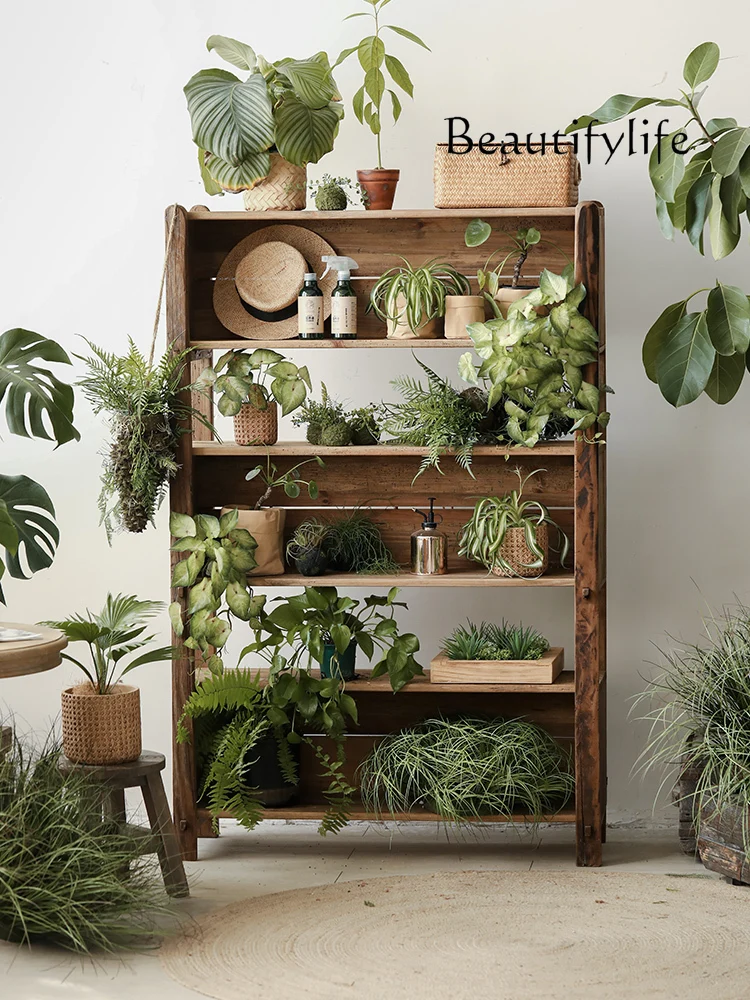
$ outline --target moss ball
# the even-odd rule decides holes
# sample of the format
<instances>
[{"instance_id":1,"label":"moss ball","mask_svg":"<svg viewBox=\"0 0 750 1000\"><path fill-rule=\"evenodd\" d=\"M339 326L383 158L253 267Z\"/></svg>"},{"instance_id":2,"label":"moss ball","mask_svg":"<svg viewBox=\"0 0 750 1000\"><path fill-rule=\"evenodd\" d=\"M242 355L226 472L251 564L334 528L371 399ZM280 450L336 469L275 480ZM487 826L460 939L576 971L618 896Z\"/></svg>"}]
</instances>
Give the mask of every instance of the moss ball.
<instances>
[{"instance_id":1,"label":"moss ball","mask_svg":"<svg viewBox=\"0 0 750 1000\"><path fill-rule=\"evenodd\" d=\"M348 201L347 196L344 190L338 184L330 183L319 188L315 197L315 202L316 208L320 211L341 211L347 208Z\"/></svg>"}]
</instances>

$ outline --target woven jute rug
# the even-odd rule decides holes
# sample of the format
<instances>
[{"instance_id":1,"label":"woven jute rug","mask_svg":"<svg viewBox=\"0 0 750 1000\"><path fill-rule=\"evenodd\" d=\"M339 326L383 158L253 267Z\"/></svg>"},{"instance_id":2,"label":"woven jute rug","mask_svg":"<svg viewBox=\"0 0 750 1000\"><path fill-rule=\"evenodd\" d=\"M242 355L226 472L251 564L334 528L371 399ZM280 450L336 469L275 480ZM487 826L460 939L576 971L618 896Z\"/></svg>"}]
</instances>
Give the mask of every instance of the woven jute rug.
<instances>
[{"instance_id":1,"label":"woven jute rug","mask_svg":"<svg viewBox=\"0 0 750 1000\"><path fill-rule=\"evenodd\" d=\"M653 998L668 1000L739 1000L750 995L750 891L714 879L581 871L566 872L462 872L339 883L258 897L221 909L164 946L161 959L173 978L195 991L222 1000L466 1000L531 1000L609 1000Z\"/></svg>"}]
</instances>

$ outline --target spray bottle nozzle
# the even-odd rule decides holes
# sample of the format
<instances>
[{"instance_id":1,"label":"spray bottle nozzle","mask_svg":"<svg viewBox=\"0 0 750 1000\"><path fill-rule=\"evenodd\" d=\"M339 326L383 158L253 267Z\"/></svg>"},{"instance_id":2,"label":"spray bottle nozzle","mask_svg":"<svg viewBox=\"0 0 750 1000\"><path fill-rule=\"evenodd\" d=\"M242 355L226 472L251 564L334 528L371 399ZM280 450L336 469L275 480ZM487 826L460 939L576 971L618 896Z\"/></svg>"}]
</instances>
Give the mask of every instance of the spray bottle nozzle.
<instances>
[{"instance_id":1,"label":"spray bottle nozzle","mask_svg":"<svg viewBox=\"0 0 750 1000\"><path fill-rule=\"evenodd\" d=\"M411 509L423 518L423 528L436 528L439 522L435 519L434 504L436 497L428 497L429 503L429 514L415 508ZM440 521L443 520L442 515L440 515Z\"/></svg>"},{"instance_id":2,"label":"spray bottle nozzle","mask_svg":"<svg viewBox=\"0 0 750 1000\"><path fill-rule=\"evenodd\" d=\"M357 262L348 256L330 255L325 255L320 258L327 264L322 276L325 277L329 270L333 269L339 272L339 278L343 272L348 273L358 268Z\"/></svg>"}]
</instances>

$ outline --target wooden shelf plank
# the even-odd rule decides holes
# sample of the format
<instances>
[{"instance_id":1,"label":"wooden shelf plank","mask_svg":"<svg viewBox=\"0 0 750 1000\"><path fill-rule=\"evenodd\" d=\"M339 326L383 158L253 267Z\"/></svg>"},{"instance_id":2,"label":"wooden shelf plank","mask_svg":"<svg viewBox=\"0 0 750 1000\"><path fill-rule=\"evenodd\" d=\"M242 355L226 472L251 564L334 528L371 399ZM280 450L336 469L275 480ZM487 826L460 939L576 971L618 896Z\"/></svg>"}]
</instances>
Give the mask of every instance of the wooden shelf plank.
<instances>
[{"instance_id":1,"label":"wooden shelf plank","mask_svg":"<svg viewBox=\"0 0 750 1000\"><path fill-rule=\"evenodd\" d=\"M426 447L389 444L335 447L313 445L306 441L279 442L269 446L245 446L227 442L192 440L193 455L201 457L226 456L265 457L268 452L273 456L326 457L362 456L366 457L385 456L424 456L429 451ZM532 449L521 447L511 447L496 445L478 445L473 448L473 455L503 458L507 456L566 456L572 459L575 453L575 441L541 442ZM446 455L453 454L447 449Z\"/></svg>"},{"instance_id":2,"label":"wooden shelf plank","mask_svg":"<svg viewBox=\"0 0 750 1000\"><path fill-rule=\"evenodd\" d=\"M355 807L350 814L351 820L378 822L390 821L399 822L445 822L438 814L420 810L409 813L400 813L393 815L379 816L361 807ZM324 804L301 804L264 810L264 819L305 820L321 820L327 811ZM526 823L533 822L532 818L521 814L514 814L509 816L498 815L484 816L478 819L466 818L469 823ZM556 813L539 817L535 822L546 823L575 823L575 812L568 807ZM207 809L199 807L197 811L199 820L210 823L210 814ZM231 813L221 812L219 818L228 819L234 818Z\"/></svg>"},{"instance_id":3,"label":"wooden shelf plank","mask_svg":"<svg viewBox=\"0 0 750 1000\"><path fill-rule=\"evenodd\" d=\"M409 694L440 693L499 694L575 694L574 670L564 670L552 684L497 683L459 684L431 683L428 668L424 677L416 677L398 692L398 696ZM355 680L346 682L346 688L356 699L371 694L392 693L388 676L369 677L367 671L362 671ZM266 681L267 671L260 670L261 682Z\"/></svg>"},{"instance_id":4,"label":"wooden shelf plank","mask_svg":"<svg viewBox=\"0 0 750 1000\"><path fill-rule=\"evenodd\" d=\"M367 224L375 220L450 218L515 218L538 217L575 219L576 206L555 208L548 207L439 209L380 210L376 211L351 210L323 212L308 210L292 212L279 210L258 212L245 211L227 212L208 210L202 207L196 207L187 213L189 221L280 221L293 224L304 224L318 220L346 221L360 219Z\"/></svg>"},{"instance_id":5,"label":"wooden shelf plank","mask_svg":"<svg viewBox=\"0 0 750 1000\"><path fill-rule=\"evenodd\" d=\"M351 340L336 340L329 338L318 340L302 340L297 338L278 340L249 340L239 337L231 339L217 340L191 340L188 345L191 349L218 350L238 349L244 347L249 349L266 348L287 352L292 350L359 349L377 348L382 349L455 349L470 350L473 346L471 340L437 338L433 340L401 340L382 338L359 338Z\"/></svg>"},{"instance_id":6,"label":"wooden shelf plank","mask_svg":"<svg viewBox=\"0 0 750 1000\"><path fill-rule=\"evenodd\" d=\"M295 573L287 573L277 576L250 576L249 581L254 588L292 588L330 586L350 589L355 588L380 589L393 587L486 587L575 587L575 574L557 571L532 579L499 577L481 568L451 572L444 575L420 576L410 573L405 567L402 572L395 574L345 574L333 573L320 576L306 576Z\"/></svg>"}]
</instances>

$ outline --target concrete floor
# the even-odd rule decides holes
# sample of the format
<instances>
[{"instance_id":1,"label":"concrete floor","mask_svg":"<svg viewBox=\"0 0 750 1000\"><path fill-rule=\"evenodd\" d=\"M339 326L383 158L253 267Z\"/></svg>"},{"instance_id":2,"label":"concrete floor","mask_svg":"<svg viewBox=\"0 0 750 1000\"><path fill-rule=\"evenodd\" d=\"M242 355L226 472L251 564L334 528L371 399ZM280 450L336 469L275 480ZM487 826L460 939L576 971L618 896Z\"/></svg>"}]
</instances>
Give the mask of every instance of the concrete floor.
<instances>
[{"instance_id":1,"label":"concrete floor","mask_svg":"<svg viewBox=\"0 0 750 1000\"><path fill-rule=\"evenodd\" d=\"M228 823L218 840L201 841L199 861L188 865L192 897L175 905L188 917L198 917L236 900L295 888L364 878L463 870L564 870L574 867L573 829L569 826L547 827L534 835L516 828L492 828L461 839L432 824L405 824L387 829L363 823L353 823L337 836L321 839L314 823L265 822L251 834ZM30 952L0 941L1 996L14 1000L100 1000L138 996L140 1000L194 1000L199 995L175 983L163 972L156 952L94 962L69 957L59 951L37 946ZM610 829L605 847L605 866L611 870L659 874L706 875L704 868L680 852L675 830Z\"/></svg>"}]
</instances>

